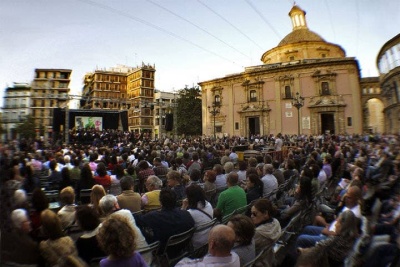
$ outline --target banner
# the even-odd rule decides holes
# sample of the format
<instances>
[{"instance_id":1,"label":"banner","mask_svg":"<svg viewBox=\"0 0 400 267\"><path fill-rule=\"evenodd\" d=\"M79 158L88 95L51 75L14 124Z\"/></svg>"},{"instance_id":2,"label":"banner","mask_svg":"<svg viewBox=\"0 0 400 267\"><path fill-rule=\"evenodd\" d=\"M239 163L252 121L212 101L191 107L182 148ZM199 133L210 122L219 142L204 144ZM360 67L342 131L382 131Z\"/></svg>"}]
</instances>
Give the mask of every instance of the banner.
<instances>
[{"instance_id":1,"label":"banner","mask_svg":"<svg viewBox=\"0 0 400 267\"><path fill-rule=\"evenodd\" d=\"M103 121L102 123L103 118L101 117L94 117L80 116L76 116L75 119L75 128L78 129L89 129L93 128L99 131L102 131L103 125Z\"/></svg>"}]
</instances>

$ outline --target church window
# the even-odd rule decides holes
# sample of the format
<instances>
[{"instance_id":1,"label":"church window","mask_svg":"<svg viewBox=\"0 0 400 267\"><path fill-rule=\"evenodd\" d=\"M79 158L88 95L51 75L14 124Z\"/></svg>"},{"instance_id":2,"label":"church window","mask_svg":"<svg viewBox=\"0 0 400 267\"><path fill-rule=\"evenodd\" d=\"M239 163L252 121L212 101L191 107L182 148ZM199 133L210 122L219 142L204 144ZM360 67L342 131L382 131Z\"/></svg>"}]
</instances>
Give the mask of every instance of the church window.
<instances>
[{"instance_id":1,"label":"church window","mask_svg":"<svg viewBox=\"0 0 400 267\"><path fill-rule=\"evenodd\" d=\"M284 96L287 100L288 99L292 98L292 95L290 86L285 86Z\"/></svg>"},{"instance_id":2,"label":"church window","mask_svg":"<svg viewBox=\"0 0 400 267\"><path fill-rule=\"evenodd\" d=\"M329 83L327 82L322 82L321 85L321 95L330 95Z\"/></svg>"},{"instance_id":3,"label":"church window","mask_svg":"<svg viewBox=\"0 0 400 267\"><path fill-rule=\"evenodd\" d=\"M250 97L249 101L252 102L256 102L257 100L257 95L256 90L251 90L250 93Z\"/></svg>"}]
</instances>

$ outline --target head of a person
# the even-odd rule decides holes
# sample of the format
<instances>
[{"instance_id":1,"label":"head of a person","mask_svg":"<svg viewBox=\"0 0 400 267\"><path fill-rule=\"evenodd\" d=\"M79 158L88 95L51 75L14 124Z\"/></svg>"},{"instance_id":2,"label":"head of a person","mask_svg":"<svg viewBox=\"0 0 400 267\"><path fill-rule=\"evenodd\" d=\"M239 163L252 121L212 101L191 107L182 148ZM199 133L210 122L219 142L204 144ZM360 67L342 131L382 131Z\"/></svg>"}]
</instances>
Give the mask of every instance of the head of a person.
<instances>
[{"instance_id":1,"label":"head of a person","mask_svg":"<svg viewBox=\"0 0 400 267\"><path fill-rule=\"evenodd\" d=\"M135 231L130 224L126 218L118 215L107 218L103 223L97 235L97 239L102 250L108 255L112 256L112 258L117 259L126 258L131 256L134 252L136 248L136 241L137 235Z\"/></svg>"},{"instance_id":2,"label":"head of a person","mask_svg":"<svg viewBox=\"0 0 400 267\"><path fill-rule=\"evenodd\" d=\"M40 188L36 188L32 193L32 197L31 200L32 204L32 208L36 210L38 212L40 212L48 208L49 206L49 201L47 197L44 192Z\"/></svg>"},{"instance_id":3,"label":"head of a person","mask_svg":"<svg viewBox=\"0 0 400 267\"><path fill-rule=\"evenodd\" d=\"M195 152L195 153L192 154L192 160L194 161L198 161L199 159L199 154Z\"/></svg>"},{"instance_id":4,"label":"head of a person","mask_svg":"<svg viewBox=\"0 0 400 267\"><path fill-rule=\"evenodd\" d=\"M310 202L312 199L312 185L311 178L306 176L301 176L300 181L300 196L298 196L302 199L308 199Z\"/></svg>"},{"instance_id":5,"label":"head of a person","mask_svg":"<svg viewBox=\"0 0 400 267\"><path fill-rule=\"evenodd\" d=\"M228 187L236 186L238 183L238 174L236 172L232 172L228 174L226 180Z\"/></svg>"},{"instance_id":6,"label":"head of a person","mask_svg":"<svg viewBox=\"0 0 400 267\"><path fill-rule=\"evenodd\" d=\"M251 188L255 187L256 186L261 184L259 183L263 183L262 182L257 174L252 173L248 175L245 176L247 176L246 183L248 189Z\"/></svg>"},{"instance_id":7,"label":"head of a person","mask_svg":"<svg viewBox=\"0 0 400 267\"><path fill-rule=\"evenodd\" d=\"M192 171L191 169L190 175L190 179L191 181L195 181L196 182L200 180L201 176L201 171L197 169L193 169Z\"/></svg>"},{"instance_id":8,"label":"head of a person","mask_svg":"<svg viewBox=\"0 0 400 267\"><path fill-rule=\"evenodd\" d=\"M266 199L260 199L256 201L255 202L251 208L251 218L254 224L257 226L271 219L276 215L277 211L276 207L274 206L270 200Z\"/></svg>"},{"instance_id":9,"label":"head of a person","mask_svg":"<svg viewBox=\"0 0 400 267\"><path fill-rule=\"evenodd\" d=\"M99 162L97 165L96 171L98 176L102 177L107 175L107 172L105 164L103 162Z\"/></svg>"},{"instance_id":10,"label":"head of a person","mask_svg":"<svg viewBox=\"0 0 400 267\"><path fill-rule=\"evenodd\" d=\"M146 188L148 191L159 190L162 186L162 181L158 177L154 175L150 175L146 180L145 184Z\"/></svg>"},{"instance_id":11,"label":"head of a person","mask_svg":"<svg viewBox=\"0 0 400 267\"><path fill-rule=\"evenodd\" d=\"M215 171L211 170L207 170L204 175L204 181L209 181L207 182L214 183L216 180L216 175Z\"/></svg>"},{"instance_id":12,"label":"head of a person","mask_svg":"<svg viewBox=\"0 0 400 267\"><path fill-rule=\"evenodd\" d=\"M315 249L304 250L299 256L296 262L296 267L313 267L330 266L329 263L328 258L327 258L325 253L320 253L320 251Z\"/></svg>"},{"instance_id":13,"label":"head of a person","mask_svg":"<svg viewBox=\"0 0 400 267\"><path fill-rule=\"evenodd\" d=\"M99 225L100 224L100 220L98 215L95 210L87 205L81 205L76 208L76 210L75 217L78 224L82 230L87 231L92 231L96 229Z\"/></svg>"},{"instance_id":14,"label":"head of a person","mask_svg":"<svg viewBox=\"0 0 400 267\"><path fill-rule=\"evenodd\" d=\"M285 168L289 170L291 170L295 169L295 164L294 160L290 159L289 158L286 162Z\"/></svg>"},{"instance_id":15,"label":"head of a person","mask_svg":"<svg viewBox=\"0 0 400 267\"><path fill-rule=\"evenodd\" d=\"M64 236L64 235L61 222L57 214L51 210L49 209L45 209L45 210L41 212L41 220L43 232L52 240L55 240Z\"/></svg>"},{"instance_id":16,"label":"head of a person","mask_svg":"<svg viewBox=\"0 0 400 267\"><path fill-rule=\"evenodd\" d=\"M229 256L232 248L233 248L236 238L235 233L233 229L225 225L216 225L210 230L208 240L208 244L209 252L212 256L219 257Z\"/></svg>"},{"instance_id":17,"label":"head of a person","mask_svg":"<svg viewBox=\"0 0 400 267\"><path fill-rule=\"evenodd\" d=\"M126 172L129 174L127 175L132 175L130 176L134 175L135 170L134 166L131 165L127 167Z\"/></svg>"},{"instance_id":18,"label":"head of a person","mask_svg":"<svg viewBox=\"0 0 400 267\"><path fill-rule=\"evenodd\" d=\"M147 161L143 160L138 163L138 168L142 170L148 169L149 167L149 165Z\"/></svg>"},{"instance_id":19,"label":"head of a person","mask_svg":"<svg viewBox=\"0 0 400 267\"><path fill-rule=\"evenodd\" d=\"M15 206L20 206L24 204L27 200L27 196L25 190L21 189L19 189L14 192L14 196L13 197Z\"/></svg>"},{"instance_id":20,"label":"head of a person","mask_svg":"<svg viewBox=\"0 0 400 267\"><path fill-rule=\"evenodd\" d=\"M90 168L90 165L87 163L86 163L82 166L81 173L81 179L84 180L92 180L93 178L93 174Z\"/></svg>"},{"instance_id":21,"label":"head of a person","mask_svg":"<svg viewBox=\"0 0 400 267\"><path fill-rule=\"evenodd\" d=\"M49 168L53 171L54 171L57 165L57 161L54 159L52 159L49 163Z\"/></svg>"},{"instance_id":22,"label":"head of a person","mask_svg":"<svg viewBox=\"0 0 400 267\"><path fill-rule=\"evenodd\" d=\"M248 159L248 166L251 167L255 168L256 167L258 163L256 158L252 157Z\"/></svg>"},{"instance_id":23,"label":"head of a person","mask_svg":"<svg viewBox=\"0 0 400 267\"><path fill-rule=\"evenodd\" d=\"M153 160L153 165L156 166L161 166L162 165L161 161L162 162L160 157L155 157Z\"/></svg>"},{"instance_id":24,"label":"head of a person","mask_svg":"<svg viewBox=\"0 0 400 267\"><path fill-rule=\"evenodd\" d=\"M181 176L179 172L177 171L172 171L174 170L167 172L167 184L169 187L173 187L179 185L181 182Z\"/></svg>"},{"instance_id":25,"label":"head of a person","mask_svg":"<svg viewBox=\"0 0 400 267\"><path fill-rule=\"evenodd\" d=\"M119 209L118 202L116 196L109 194L107 194L101 198L99 202L99 206L104 213L106 214L110 214L115 210Z\"/></svg>"},{"instance_id":26,"label":"head of a person","mask_svg":"<svg viewBox=\"0 0 400 267\"><path fill-rule=\"evenodd\" d=\"M171 210L175 208L176 207L176 203L177 197L175 192L168 188L163 188L160 192L160 194L159 199L163 209Z\"/></svg>"},{"instance_id":27,"label":"head of a person","mask_svg":"<svg viewBox=\"0 0 400 267\"><path fill-rule=\"evenodd\" d=\"M362 192L360 188L358 186L354 185L348 188L346 195L345 193L345 203L346 207L350 208L350 209L358 205L359 202L362 196Z\"/></svg>"},{"instance_id":28,"label":"head of a person","mask_svg":"<svg viewBox=\"0 0 400 267\"><path fill-rule=\"evenodd\" d=\"M11 212L11 221L14 227L21 230L25 233L29 233L32 229L31 226L31 222L27 212L25 209L16 209Z\"/></svg>"},{"instance_id":29,"label":"head of a person","mask_svg":"<svg viewBox=\"0 0 400 267\"><path fill-rule=\"evenodd\" d=\"M263 168L263 173L266 174L272 174L274 170L273 165L271 164L265 164Z\"/></svg>"},{"instance_id":30,"label":"head of a person","mask_svg":"<svg viewBox=\"0 0 400 267\"><path fill-rule=\"evenodd\" d=\"M359 220L354 214L351 210L347 210L343 212L342 212L339 216L336 223L336 233L341 236L353 238L356 238L358 235L358 230Z\"/></svg>"},{"instance_id":31,"label":"head of a person","mask_svg":"<svg viewBox=\"0 0 400 267\"><path fill-rule=\"evenodd\" d=\"M199 202L204 207L206 204L206 198L204 190L198 185L194 184L189 186L185 189L185 190L188 201L188 208L191 209L197 209Z\"/></svg>"},{"instance_id":32,"label":"head of a person","mask_svg":"<svg viewBox=\"0 0 400 267\"><path fill-rule=\"evenodd\" d=\"M122 191L131 190L133 190L134 186L134 181L133 177L129 176L123 176L120 181L120 186Z\"/></svg>"},{"instance_id":33,"label":"head of a person","mask_svg":"<svg viewBox=\"0 0 400 267\"><path fill-rule=\"evenodd\" d=\"M274 170L278 170L280 166L280 162L278 160L274 160L272 164L274 168Z\"/></svg>"},{"instance_id":34,"label":"head of a person","mask_svg":"<svg viewBox=\"0 0 400 267\"><path fill-rule=\"evenodd\" d=\"M75 192L73 188L74 187L69 186L64 188L63 188L60 193L60 198L61 202L65 205L69 205L74 204L75 200Z\"/></svg>"},{"instance_id":35,"label":"head of a person","mask_svg":"<svg viewBox=\"0 0 400 267\"><path fill-rule=\"evenodd\" d=\"M224 164L224 170L226 174L227 174L231 173L234 169L234 165L233 162L229 162L231 161L227 162Z\"/></svg>"},{"instance_id":36,"label":"head of a person","mask_svg":"<svg viewBox=\"0 0 400 267\"><path fill-rule=\"evenodd\" d=\"M227 226L232 228L234 230L236 238L236 242L237 244L246 246L251 244L253 238L255 233L255 227L252 221L248 216L240 214L236 215L235 215L228 220Z\"/></svg>"},{"instance_id":37,"label":"head of a person","mask_svg":"<svg viewBox=\"0 0 400 267\"><path fill-rule=\"evenodd\" d=\"M64 157L64 161L66 164L71 162L71 157L69 155L65 155Z\"/></svg>"},{"instance_id":38,"label":"head of a person","mask_svg":"<svg viewBox=\"0 0 400 267\"><path fill-rule=\"evenodd\" d=\"M80 157L75 157L73 161L73 162L74 167L79 167L81 162L82 161L78 158Z\"/></svg>"},{"instance_id":39,"label":"head of a person","mask_svg":"<svg viewBox=\"0 0 400 267\"><path fill-rule=\"evenodd\" d=\"M124 169L122 165L115 165L114 168L114 173L117 178L117 179L121 179L124 175Z\"/></svg>"},{"instance_id":40,"label":"head of a person","mask_svg":"<svg viewBox=\"0 0 400 267\"><path fill-rule=\"evenodd\" d=\"M219 175L223 173L223 169L222 165L218 164L215 164L213 168L213 170L217 173L215 174Z\"/></svg>"},{"instance_id":41,"label":"head of a person","mask_svg":"<svg viewBox=\"0 0 400 267\"><path fill-rule=\"evenodd\" d=\"M267 154L264 156L264 163L267 164L272 164L273 160L271 155Z\"/></svg>"},{"instance_id":42,"label":"head of a person","mask_svg":"<svg viewBox=\"0 0 400 267\"><path fill-rule=\"evenodd\" d=\"M101 185L95 185L92 187L91 196L90 194L91 204L97 206L101 198L106 195L106 193L103 186Z\"/></svg>"},{"instance_id":43,"label":"head of a person","mask_svg":"<svg viewBox=\"0 0 400 267\"><path fill-rule=\"evenodd\" d=\"M240 171L245 171L246 170L248 165L247 162L243 161L240 161L238 165Z\"/></svg>"}]
</instances>

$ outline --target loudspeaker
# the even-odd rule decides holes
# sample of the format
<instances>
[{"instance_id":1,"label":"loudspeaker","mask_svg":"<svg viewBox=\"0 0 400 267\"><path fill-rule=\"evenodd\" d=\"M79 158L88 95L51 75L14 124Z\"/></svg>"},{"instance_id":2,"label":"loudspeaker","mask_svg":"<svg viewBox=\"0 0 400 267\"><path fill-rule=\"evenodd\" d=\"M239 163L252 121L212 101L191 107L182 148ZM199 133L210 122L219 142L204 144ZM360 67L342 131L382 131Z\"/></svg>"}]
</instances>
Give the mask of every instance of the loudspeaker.
<instances>
[{"instance_id":1,"label":"loudspeaker","mask_svg":"<svg viewBox=\"0 0 400 267\"><path fill-rule=\"evenodd\" d=\"M168 131L172 131L173 129L173 114L166 114L165 126L165 130Z\"/></svg>"}]
</instances>

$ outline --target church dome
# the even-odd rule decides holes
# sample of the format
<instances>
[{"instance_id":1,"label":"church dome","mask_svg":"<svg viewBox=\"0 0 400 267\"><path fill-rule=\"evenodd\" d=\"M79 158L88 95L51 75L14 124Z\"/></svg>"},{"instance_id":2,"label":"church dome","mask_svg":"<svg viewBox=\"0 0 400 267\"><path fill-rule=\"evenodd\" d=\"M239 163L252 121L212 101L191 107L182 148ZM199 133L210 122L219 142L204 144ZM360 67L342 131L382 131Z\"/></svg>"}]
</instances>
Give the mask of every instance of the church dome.
<instances>
[{"instance_id":1,"label":"church dome","mask_svg":"<svg viewBox=\"0 0 400 267\"><path fill-rule=\"evenodd\" d=\"M297 29L293 31L283 38L278 45L278 47L280 46L284 46L284 45L297 43L304 42L308 42L313 41L311 42L316 42L320 41L321 42L325 42L325 40L317 34L316 33L311 31L306 28L302 28L304 29Z\"/></svg>"},{"instance_id":2,"label":"church dome","mask_svg":"<svg viewBox=\"0 0 400 267\"><path fill-rule=\"evenodd\" d=\"M306 12L296 5L290 10L289 14L292 24L292 32L285 36L276 47L267 51L262 55L261 60L264 64L271 64L309 59L326 58L340 58L345 57L345 51L338 45L327 42L319 35L308 28L306 18Z\"/></svg>"}]
</instances>

